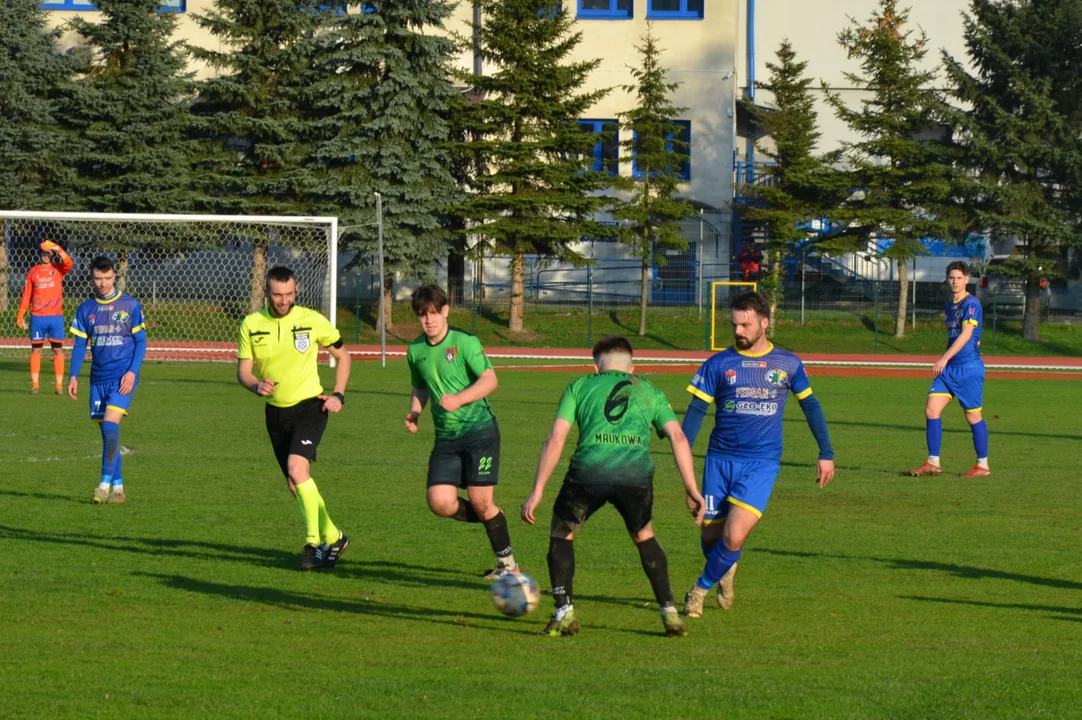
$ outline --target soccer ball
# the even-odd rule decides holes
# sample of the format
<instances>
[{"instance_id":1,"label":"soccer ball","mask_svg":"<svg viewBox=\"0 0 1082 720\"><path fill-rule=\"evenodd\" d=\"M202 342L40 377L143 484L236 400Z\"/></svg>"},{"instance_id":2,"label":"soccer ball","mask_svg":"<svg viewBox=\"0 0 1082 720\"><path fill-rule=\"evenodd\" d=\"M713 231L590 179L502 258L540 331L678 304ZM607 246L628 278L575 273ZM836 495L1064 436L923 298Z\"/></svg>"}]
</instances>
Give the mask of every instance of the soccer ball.
<instances>
[{"instance_id":1,"label":"soccer ball","mask_svg":"<svg viewBox=\"0 0 1082 720\"><path fill-rule=\"evenodd\" d=\"M523 573L507 573L494 582L491 589L491 597L496 608L501 612L509 616L522 616L533 610L538 604L540 597L539 588L535 580Z\"/></svg>"}]
</instances>

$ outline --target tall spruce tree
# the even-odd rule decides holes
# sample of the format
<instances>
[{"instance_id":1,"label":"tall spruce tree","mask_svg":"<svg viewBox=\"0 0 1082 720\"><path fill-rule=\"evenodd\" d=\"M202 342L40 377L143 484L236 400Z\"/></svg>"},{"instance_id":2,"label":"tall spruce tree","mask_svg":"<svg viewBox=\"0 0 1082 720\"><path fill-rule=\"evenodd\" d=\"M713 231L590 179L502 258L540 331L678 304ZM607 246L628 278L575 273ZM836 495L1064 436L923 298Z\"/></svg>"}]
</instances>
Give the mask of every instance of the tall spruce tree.
<instances>
[{"instance_id":1,"label":"tall spruce tree","mask_svg":"<svg viewBox=\"0 0 1082 720\"><path fill-rule=\"evenodd\" d=\"M314 141L307 147L300 176L303 195L313 206L336 215L344 228L341 247L358 252L358 259L376 257L375 191L382 195L383 219L385 325L392 326L391 302L395 273L425 278L448 247L440 216L458 200L458 187L450 171L449 117L462 98L451 82L451 65L458 51L453 40L439 32L454 8L447 0L356 0L349 3L349 13L336 19L318 39L310 66L312 82L300 98L309 111Z\"/></svg>"},{"instance_id":2,"label":"tall spruce tree","mask_svg":"<svg viewBox=\"0 0 1082 720\"><path fill-rule=\"evenodd\" d=\"M490 244L495 253L511 256L511 296L509 329L514 333L523 330L525 254L529 253L580 264L586 259L572 247L584 236L600 236L605 229L591 217L609 201L596 193L612 184L609 173L592 170L594 145L599 141L598 133L584 133L576 122L609 91L579 92L599 60L569 61L581 41L581 33L574 31L574 19L558 0L478 0L484 17L478 31L481 59L495 69L492 75L460 74L463 82L475 88L483 98L467 107L464 122L472 140L465 147L479 169L471 179L471 193L460 209L482 249Z\"/></svg>"},{"instance_id":3,"label":"tall spruce tree","mask_svg":"<svg viewBox=\"0 0 1082 720\"><path fill-rule=\"evenodd\" d=\"M814 99L809 90L813 80L805 75L808 61L799 61L790 41L785 38L778 49L775 62L766 62L770 76L761 87L773 94L773 108L769 111L750 103L748 108L760 138L771 138L771 145L756 141L759 154L771 157L774 162L766 165L764 172L770 181L760 184L748 184L741 187L742 202L733 205L745 219L765 223L767 231L767 258L772 271L761 283L774 317L782 297L784 258L796 243L808 239L807 224L831 212L845 197L840 194L836 174L829 168L834 156L819 157L815 153L820 136ZM772 336L776 324L770 324L769 331Z\"/></svg>"},{"instance_id":4,"label":"tall spruce tree","mask_svg":"<svg viewBox=\"0 0 1082 720\"><path fill-rule=\"evenodd\" d=\"M337 10L313 0L216 0L215 8L205 14L193 16L198 24L218 40L222 49L192 48L195 57L220 73L198 82L198 98L192 107L192 131L199 144L194 168L198 171L199 204L204 209L223 214L306 214L295 178L303 157L303 142L312 130L305 122L299 96L310 77L308 71L318 30L329 22ZM251 312L262 308L267 246L275 237L253 237L253 264L248 304Z\"/></svg>"},{"instance_id":5,"label":"tall spruce tree","mask_svg":"<svg viewBox=\"0 0 1082 720\"><path fill-rule=\"evenodd\" d=\"M88 63L61 106L62 123L77 137L66 160L72 170L64 186L68 205L95 212L180 212L190 207L189 158L186 134L192 75L186 70L188 52L184 43L173 38L178 16L172 11L162 11L159 0L95 0L101 14L100 23L76 16L70 25L86 44ZM156 238L133 231L122 237L102 236L97 243L117 253L118 289L126 290L128 254Z\"/></svg>"},{"instance_id":6,"label":"tall spruce tree","mask_svg":"<svg viewBox=\"0 0 1082 720\"><path fill-rule=\"evenodd\" d=\"M946 149L947 140L927 137L944 123L948 111L938 92L931 87L937 72L918 67L928 51L926 34L905 29L910 12L898 8L897 0L880 0L878 8L863 27L851 18L849 27L840 32L837 38L852 59L859 61L861 73L844 73L853 86L871 93L858 110L848 107L839 95L827 92L827 100L837 115L861 140L841 144L848 164L848 186L858 189L833 216L845 225L845 231L822 244L826 250L848 252L863 249L874 239L889 239L893 241L883 255L897 262L899 289L894 337L904 336L907 306L907 261L924 252L920 239L926 237L948 239L958 222L951 210L953 171Z\"/></svg>"},{"instance_id":7,"label":"tall spruce tree","mask_svg":"<svg viewBox=\"0 0 1082 720\"><path fill-rule=\"evenodd\" d=\"M972 73L958 60L944 52L945 69L954 96L966 109L954 115L962 165L968 170L962 195L976 230L1017 241L1006 268L1025 279L1024 339L1039 340L1040 284L1046 278L1065 274L1062 247L1082 245L1082 144L1082 73L1076 61L1082 45L1082 0L973 0L964 21L964 36Z\"/></svg>"},{"instance_id":8,"label":"tall spruce tree","mask_svg":"<svg viewBox=\"0 0 1082 720\"><path fill-rule=\"evenodd\" d=\"M99 23L76 16L70 25L88 46L90 61L63 106L63 123L80 136L68 160L75 171L68 189L80 209L102 212L177 212L189 208L189 160L186 141L188 109L192 87L185 44L172 38L178 20L175 12L162 12L160 0L95 0L102 17Z\"/></svg>"},{"instance_id":9,"label":"tall spruce tree","mask_svg":"<svg viewBox=\"0 0 1082 720\"><path fill-rule=\"evenodd\" d=\"M651 265L665 263L665 249L686 249L687 243L680 232L679 221L693 214L695 209L688 203L676 198L690 154L690 138L685 137L685 127L673 121L688 108L675 106L669 97L681 83L667 82L665 69L661 64L661 51L648 22L647 33L636 46L642 65L628 68L635 82L621 87L624 91L634 95L637 102L632 110L619 114L620 124L629 131L629 138L619 143L626 151L621 162L634 165L633 177L620 177L616 187L628 193L627 197L613 206L612 217L621 222L620 237L641 261L641 280L639 336L645 336L649 289L649 274Z\"/></svg>"},{"instance_id":10,"label":"tall spruce tree","mask_svg":"<svg viewBox=\"0 0 1082 720\"><path fill-rule=\"evenodd\" d=\"M46 19L39 0L6 0L0 7L0 208L56 210L65 209L58 189L63 182L64 139L55 120L57 91L74 75L74 67L69 58L59 54L55 46L61 31L47 29ZM8 311L9 289L8 244L0 238L0 312Z\"/></svg>"},{"instance_id":11,"label":"tall spruce tree","mask_svg":"<svg viewBox=\"0 0 1082 720\"><path fill-rule=\"evenodd\" d=\"M59 91L74 75L75 67L71 57L60 54L56 46L62 30L47 28L46 15L39 0L6 0L0 7L0 208L53 210L66 209L56 194L63 170L64 140L56 121L56 104ZM6 293L0 293L0 298L6 298ZM7 265L0 258L0 266Z\"/></svg>"}]
</instances>

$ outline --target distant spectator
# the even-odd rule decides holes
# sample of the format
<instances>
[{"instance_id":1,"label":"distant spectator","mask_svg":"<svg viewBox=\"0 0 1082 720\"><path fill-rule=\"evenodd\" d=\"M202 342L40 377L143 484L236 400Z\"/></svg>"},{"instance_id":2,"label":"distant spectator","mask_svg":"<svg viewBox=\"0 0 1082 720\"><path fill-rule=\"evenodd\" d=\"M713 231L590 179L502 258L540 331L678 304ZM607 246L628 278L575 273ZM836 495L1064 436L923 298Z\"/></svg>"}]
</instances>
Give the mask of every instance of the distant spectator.
<instances>
[{"instance_id":1,"label":"distant spectator","mask_svg":"<svg viewBox=\"0 0 1082 720\"><path fill-rule=\"evenodd\" d=\"M743 246L738 255L738 259L741 271L742 277L745 282L758 282L760 274L761 266L763 255L760 249L749 241L745 241Z\"/></svg>"}]
</instances>

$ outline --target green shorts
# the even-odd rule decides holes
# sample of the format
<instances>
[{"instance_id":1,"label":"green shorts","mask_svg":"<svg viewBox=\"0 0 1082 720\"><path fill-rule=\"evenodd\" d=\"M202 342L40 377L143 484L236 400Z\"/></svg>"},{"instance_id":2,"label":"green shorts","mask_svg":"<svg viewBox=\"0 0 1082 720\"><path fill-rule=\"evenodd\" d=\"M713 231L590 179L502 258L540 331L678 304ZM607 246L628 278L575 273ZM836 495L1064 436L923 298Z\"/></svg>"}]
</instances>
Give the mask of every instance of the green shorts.
<instances>
[{"instance_id":1,"label":"green shorts","mask_svg":"<svg viewBox=\"0 0 1082 720\"><path fill-rule=\"evenodd\" d=\"M495 486L498 480L500 453L500 436L498 426L494 419L492 424L454 439L436 439L429 461L427 483L429 487L436 485L453 485L460 488L475 486Z\"/></svg>"}]
</instances>

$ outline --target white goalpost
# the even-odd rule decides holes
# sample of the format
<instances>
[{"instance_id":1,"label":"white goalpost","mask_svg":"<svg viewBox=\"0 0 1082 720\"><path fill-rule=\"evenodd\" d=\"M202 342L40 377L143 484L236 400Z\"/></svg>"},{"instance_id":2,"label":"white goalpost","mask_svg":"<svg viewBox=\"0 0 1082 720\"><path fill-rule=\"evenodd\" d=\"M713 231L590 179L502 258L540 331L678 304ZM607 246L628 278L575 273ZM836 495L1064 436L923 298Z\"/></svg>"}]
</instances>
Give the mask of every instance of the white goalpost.
<instances>
[{"instance_id":1,"label":"white goalpost","mask_svg":"<svg viewBox=\"0 0 1082 720\"><path fill-rule=\"evenodd\" d=\"M73 257L74 267L64 280L65 327L69 327L72 314L91 291L88 266L95 255L106 255L117 261L119 287L141 301L147 318L148 358L180 360L231 360L235 354L237 329L244 316L264 306L263 287L266 270L278 264L294 269L301 290L296 303L319 310L334 324L337 319L338 222L336 217L246 216L0 211L0 351L28 349L28 335L16 327L16 317L27 271L38 263L39 243L48 240L58 243Z\"/></svg>"}]
</instances>

